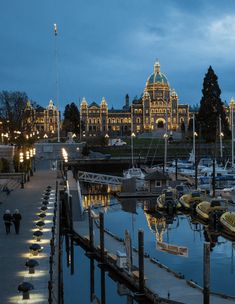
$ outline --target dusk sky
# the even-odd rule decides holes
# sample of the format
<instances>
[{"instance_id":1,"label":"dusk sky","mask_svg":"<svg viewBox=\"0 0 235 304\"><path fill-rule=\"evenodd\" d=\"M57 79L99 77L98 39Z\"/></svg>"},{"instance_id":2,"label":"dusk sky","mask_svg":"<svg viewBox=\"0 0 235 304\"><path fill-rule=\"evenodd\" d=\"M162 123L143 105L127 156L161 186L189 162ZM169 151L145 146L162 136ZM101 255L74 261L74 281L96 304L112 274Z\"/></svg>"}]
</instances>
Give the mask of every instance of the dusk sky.
<instances>
[{"instance_id":1,"label":"dusk sky","mask_svg":"<svg viewBox=\"0 0 235 304\"><path fill-rule=\"evenodd\" d=\"M13 90L25 91L31 99L43 106L47 105L50 99L55 99L56 93L55 45L53 29L53 24L57 22L59 34L57 38L58 46L59 88L59 108L63 111L66 104L73 101L78 104L80 99L85 96L89 104L94 101L99 104L104 95L110 107L119 108L124 104L125 93L129 94L131 100L142 93L148 76L152 73L154 63L157 57L161 64L161 71L166 75L171 86L178 94L181 103L195 104L200 102L203 78L209 66L212 66L219 79L219 83L222 93L222 100L230 100L235 93L235 0L229 0L157 0L71 0L67 1L43 0L38 1L26 0L0 0L0 90Z\"/></svg>"}]
</instances>

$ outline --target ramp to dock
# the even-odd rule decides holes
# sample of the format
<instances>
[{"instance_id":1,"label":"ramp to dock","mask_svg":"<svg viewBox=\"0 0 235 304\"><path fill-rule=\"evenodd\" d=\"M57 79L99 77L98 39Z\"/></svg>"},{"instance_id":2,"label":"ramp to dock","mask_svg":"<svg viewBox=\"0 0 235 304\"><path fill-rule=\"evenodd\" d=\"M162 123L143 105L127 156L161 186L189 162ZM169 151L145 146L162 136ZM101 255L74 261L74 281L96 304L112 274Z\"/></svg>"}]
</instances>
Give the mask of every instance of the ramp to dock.
<instances>
[{"instance_id":1,"label":"ramp to dock","mask_svg":"<svg viewBox=\"0 0 235 304\"><path fill-rule=\"evenodd\" d=\"M78 171L78 179L79 181L83 181L93 183L103 184L108 185L121 185L123 180L123 177L108 175L96 173L82 171Z\"/></svg>"}]
</instances>

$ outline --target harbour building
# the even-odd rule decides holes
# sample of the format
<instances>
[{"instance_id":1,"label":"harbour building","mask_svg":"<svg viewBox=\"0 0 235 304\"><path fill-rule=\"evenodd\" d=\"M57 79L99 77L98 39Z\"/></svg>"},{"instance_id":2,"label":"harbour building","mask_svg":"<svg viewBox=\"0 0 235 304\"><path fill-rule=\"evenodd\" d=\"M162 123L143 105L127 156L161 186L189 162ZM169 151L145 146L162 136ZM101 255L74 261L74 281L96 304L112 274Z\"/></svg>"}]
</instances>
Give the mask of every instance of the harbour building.
<instances>
[{"instance_id":1,"label":"harbour building","mask_svg":"<svg viewBox=\"0 0 235 304\"><path fill-rule=\"evenodd\" d=\"M167 130L172 131L181 130L182 123L186 129L189 121L189 106L186 104L180 104L178 96L175 90L171 88L168 79L161 71L159 61L156 61L154 65L153 71L148 78L145 85L142 96L133 100L131 104L130 103L128 93L125 97L125 105L120 109L108 108L108 104L105 98L103 97L100 104L93 102L89 105L84 97L80 106L81 123L84 136L111 135L129 135L132 131L137 134L147 132L163 131Z\"/></svg>"}]
</instances>

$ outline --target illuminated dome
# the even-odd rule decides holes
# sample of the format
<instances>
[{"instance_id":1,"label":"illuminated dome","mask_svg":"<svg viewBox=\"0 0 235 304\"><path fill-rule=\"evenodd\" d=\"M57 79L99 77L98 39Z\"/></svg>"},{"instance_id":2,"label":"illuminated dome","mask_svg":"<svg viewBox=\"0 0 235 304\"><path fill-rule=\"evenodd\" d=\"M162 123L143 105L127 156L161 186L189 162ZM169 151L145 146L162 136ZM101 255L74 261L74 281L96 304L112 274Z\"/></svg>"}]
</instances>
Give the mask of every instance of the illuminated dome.
<instances>
[{"instance_id":1,"label":"illuminated dome","mask_svg":"<svg viewBox=\"0 0 235 304\"><path fill-rule=\"evenodd\" d=\"M156 61L154 65L154 73L150 75L147 81L148 84L160 83L161 84L169 85L168 81L166 77L163 73L160 72L160 65L159 61Z\"/></svg>"},{"instance_id":2,"label":"illuminated dome","mask_svg":"<svg viewBox=\"0 0 235 304\"><path fill-rule=\"evenodd\" d=\"M84 96L81 102L81 106L87 106L87 102Z\"/></svg>"}]
</instances>

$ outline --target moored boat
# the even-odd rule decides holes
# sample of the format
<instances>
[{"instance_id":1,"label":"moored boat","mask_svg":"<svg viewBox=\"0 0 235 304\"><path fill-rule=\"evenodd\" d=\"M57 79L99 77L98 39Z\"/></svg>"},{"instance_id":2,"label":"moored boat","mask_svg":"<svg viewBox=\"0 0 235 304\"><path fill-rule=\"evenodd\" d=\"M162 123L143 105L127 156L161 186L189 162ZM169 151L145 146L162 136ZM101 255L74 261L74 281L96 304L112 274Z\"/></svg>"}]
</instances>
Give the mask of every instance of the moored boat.
<instances>
[{"instance_id":1,"label":"moored boat","mask_svg":"<svg viewBox=\"0 0 235 304\"><path fill-rule=\"evenodd\" d=\"M182 195L179 200L183 208L188 209L192 209L199 203L203 201L203 196L201 192L196 190L194 191L190 192L192 193Z\"/></svg>"},{"instance_id":2,"label":"moored boat","mask_svg":"<svg viewBox=\"0 0 235 304\"><path fill-rule=\"evenodd\" d=\"M235 212L231 212L227 211L228 212L223 213L220 218L220 222L227 232L232 233L234 233L235 235Z\"/></svg>"},{"instance_id":3,"label":"moored boat","mask_svg":"<svg viewBox=\"0 0 235 304\"><path fill-rule=\"evenodd\" d=\"M165 189L161 195L157 198L157 203L156 208L168 210L166 211L173 211L180 208L181 206L181 205L178 199L178 193L176 189L168 188L169 189Z\"/></svg>"},{"instance_id":4,"label":"moored boat","mask_svg":"<svg viewBox=\"0 0 235 304\"><path fill-rule=\"evenodd\" d=\"M227 211L227 201L223 199L213 199L213 200L209 202L207 201L203 201L196 206L196 212L199 217L206 221L210 219L213 220L217 220L223 213Z\"/></svg>"}]
</instances>

